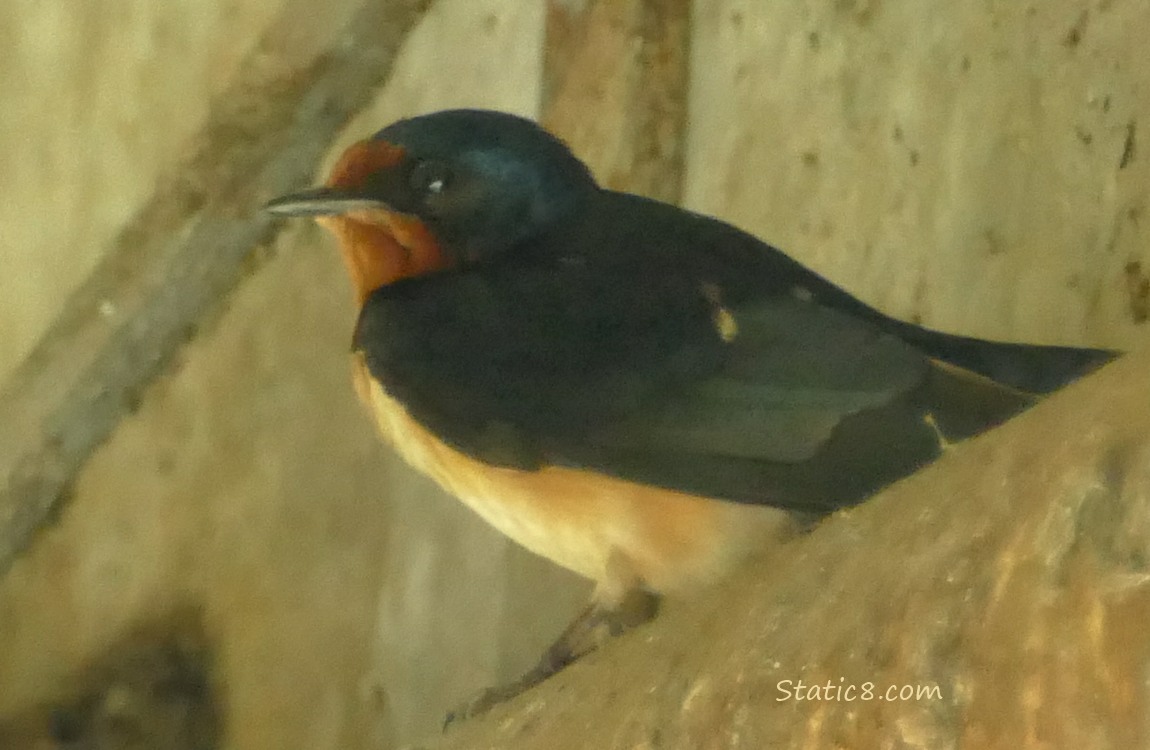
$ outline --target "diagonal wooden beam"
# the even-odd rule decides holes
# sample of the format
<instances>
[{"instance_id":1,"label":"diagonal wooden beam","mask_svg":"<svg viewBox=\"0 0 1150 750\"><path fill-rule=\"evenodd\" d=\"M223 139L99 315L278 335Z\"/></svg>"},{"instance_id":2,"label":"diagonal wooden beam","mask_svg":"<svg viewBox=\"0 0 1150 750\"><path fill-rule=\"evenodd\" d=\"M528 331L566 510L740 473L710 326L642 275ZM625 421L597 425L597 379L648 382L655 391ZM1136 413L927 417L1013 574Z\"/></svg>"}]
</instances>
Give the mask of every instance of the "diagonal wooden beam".
<instances>
[{"instance_id":1,"label":"diagonal wooden beam","mask_svg":"<svg viewBox=\"0 0 1150 750\"><path fill-rule=\"evenodd\" d=\"M94 449L105 440L122 417L134 409L144 390L253 266L253 249L270 240L278 225L259 210L266 199L308 183L333 138L387 78L402 43L431 0L366 0L331 47L303 67L269 72L270 41L265 40L253 51L236 82L217 99L207 124L187 158L126 227L84 285L64 305L61 315L0 392L0 577L61 504L72 481Z\"/></svg>"}]
</instances>

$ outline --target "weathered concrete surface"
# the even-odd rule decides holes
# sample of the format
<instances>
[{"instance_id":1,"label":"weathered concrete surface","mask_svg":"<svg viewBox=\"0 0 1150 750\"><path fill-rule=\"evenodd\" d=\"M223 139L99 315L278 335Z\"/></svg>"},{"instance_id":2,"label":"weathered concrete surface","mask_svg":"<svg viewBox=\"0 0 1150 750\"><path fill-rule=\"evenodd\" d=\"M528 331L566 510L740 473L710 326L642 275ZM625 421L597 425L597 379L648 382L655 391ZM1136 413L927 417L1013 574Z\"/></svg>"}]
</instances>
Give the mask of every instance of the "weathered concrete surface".
<instances>
[{"instance_id":1,"label":"weathered concrete surface","mask_svg":"<svg viewBox=\"0 0 1150 750\"><path fill-rule=\"evenodd\" d=\"M727 585L693 602L671 605L660 617L515 700L425 748L611 749L834 748L1135 748L1149 743L1147 671L1150 667L1150 569L1150 349L1146 349L1071 387L994 432L953 448L940 462L765 557ZM887 687L909 685L938 690L905 700L884 700ZM866 701L860 692L869 681L878 697ZM813 698L809 688L829 683L832 689Z\"/></svg>"},{"instance_id":2,"label":"weathered concrete surface","mask_svg":"<svg viewBox=\"0 0 1150 750\"><path fill-rule=\"evenodd\" d=\"M1049 342L1121 345L1135 340L1150 303L1150 146L1150 62L1144 52L1145 29L1150 28L1150 5L1140 0L1106 0L1098 3L926 2L911 0L812 0L790 3L721 0L695 4L686 204L731 219L781 247L878 306L898 316L977 335Z\"/></svg>"}]
</instances>

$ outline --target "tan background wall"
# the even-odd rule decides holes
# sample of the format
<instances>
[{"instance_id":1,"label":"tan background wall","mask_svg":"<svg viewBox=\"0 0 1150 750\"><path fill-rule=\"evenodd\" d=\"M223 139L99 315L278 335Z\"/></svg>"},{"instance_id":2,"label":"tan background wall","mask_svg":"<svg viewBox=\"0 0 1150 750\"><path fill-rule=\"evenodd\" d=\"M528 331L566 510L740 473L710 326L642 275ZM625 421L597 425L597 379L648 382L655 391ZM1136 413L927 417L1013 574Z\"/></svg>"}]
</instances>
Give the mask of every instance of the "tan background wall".
<instances>
[{"instance_id":1,"label":"tan background wall","mask_svg":"<svg viewBox=\"0 0 1150 750\"><path fill-rule=\"evenodd\" d=\"M408 741L433 729L444 709L471 691L523 668L575 610L586 585L512 547L397 462L377 443L351 395L345 359L353 313L346 282L328 241L312 228L294 227L269 250L272 259L231 298L226 312L198 337L86 468L60 520L0 583L0 718L53 693L70 670L140 618L187 601L202 604L227 688L231 748L343 748ZM1140 51L1150 12L1139 0L1035 5L816 1L785 4L724 1L695 3L685 202L757 232L872 302L902 316L964 333L1119 346L1146 335L1133 319L1126 267L1150 268L1145 208L1150 178L1142 133L1150 126L1149 63ZM0 168L0 238L0 374L14 366L158 175L171 166L250 41L269 28L285 45L325 45L354 3L280 5L272 2L135 4L103 0L77 12L58 4L9 3L0 8L1 49ZM409 39L393 77L369 111L347 129L345 143L408 113L465 104L535 113L539 107L544 5L530 0L439 0Z\"/></svg>"},{"instance_id":2,"label":"tan background wall","mask_svg":"<svg viewBox=\"0 0 1150 750\"><path fill-rule=\"evenodd\" d=\"M726 0L696 4L686 203L750 228L887 311L941 328L999 338L1020 337L1033 341L1121 345L1135 333L1127 296L1121 292L1125 265L1138 260L1146 273L1150 226L1146 215L1150 160L1138 154L1150 109L1145 57L1139 50L1150 20L1146 6L1137 2L958 3L855 0L770 4ZM1122 160L1133 127L1134 157Z\"/></svg>"},{"instance_id":3,"label":"tan background wall","mask_svg":"<svg viewBox=\"0 0 1150 750\"><path fill-rule=\"evenodd\" d=\"M301 55L325 47L355 4L349 0L326 2L322 13L303 0L225 2L119 0L79 3L10 0L0 5L0 160L0 267L0 382L21 361L54 317L61 300L85 278L117 232L149 194L156 180L176 163L187 142L203 125L212 97L225 87L254 43L266 32ZM303 21L293 29L276 24L286 10Z\"/></svg>"}]
</instances>

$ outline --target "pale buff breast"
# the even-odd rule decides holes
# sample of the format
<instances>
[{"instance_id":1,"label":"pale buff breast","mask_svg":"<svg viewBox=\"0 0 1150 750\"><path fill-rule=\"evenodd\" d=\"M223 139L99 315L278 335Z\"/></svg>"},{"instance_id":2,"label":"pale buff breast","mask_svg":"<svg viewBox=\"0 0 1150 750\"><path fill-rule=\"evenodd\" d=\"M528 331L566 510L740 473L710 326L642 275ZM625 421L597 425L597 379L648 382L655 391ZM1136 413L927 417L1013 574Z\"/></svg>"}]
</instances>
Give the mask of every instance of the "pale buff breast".
<instances>
[{"instance_id":1,"label":"pale buff breast","mask_svg":"<svg viewBox=\"0 0 1150 750\"><path fill-rule=\"evenodd\" d=\"M740 505L637 484L592 472L556 467L530 472L487 465L450 448L414 421L403 407L369 376L361 355L353 357L353 374L358 394L373 415L381 433L410 465L426 474L503 533L530 550L599 583L602 588L615 589L640 582L652 590L664 593L690 589L721 577L746 556L792 527L786 513L769 507Z\"/></svg>"}]
</instances>

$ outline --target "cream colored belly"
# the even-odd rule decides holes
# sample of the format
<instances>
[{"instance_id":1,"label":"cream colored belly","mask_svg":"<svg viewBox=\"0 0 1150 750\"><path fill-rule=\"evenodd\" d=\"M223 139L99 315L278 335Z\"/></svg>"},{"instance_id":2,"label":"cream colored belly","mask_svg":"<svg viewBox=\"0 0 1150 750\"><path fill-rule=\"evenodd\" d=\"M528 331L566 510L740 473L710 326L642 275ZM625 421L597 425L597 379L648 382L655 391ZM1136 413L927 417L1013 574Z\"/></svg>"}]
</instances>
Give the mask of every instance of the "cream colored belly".
<instances>
[{"instance_id":1,"label":"cream colored belly","mask_svg":"<svg viewBox=\"0 0 1150 750\"><path fill-rule=\"evenodd\" d=\"M406 410L369 377L360 357L353 362L357 391L372 413L382 434L409 464L429 476L507 536L528 549L605 586L614 587L632 583L612 578L629 577L658 592L680 591L711 582L790 525L787 514L772 508L733 504L629 482L586 471L556 467L530 472L487 465L448 447L413 420Z\"/></svg>"}]
</instances>

